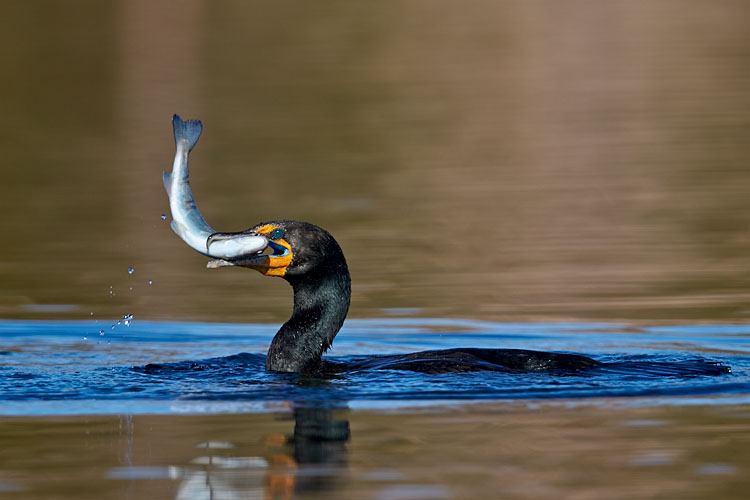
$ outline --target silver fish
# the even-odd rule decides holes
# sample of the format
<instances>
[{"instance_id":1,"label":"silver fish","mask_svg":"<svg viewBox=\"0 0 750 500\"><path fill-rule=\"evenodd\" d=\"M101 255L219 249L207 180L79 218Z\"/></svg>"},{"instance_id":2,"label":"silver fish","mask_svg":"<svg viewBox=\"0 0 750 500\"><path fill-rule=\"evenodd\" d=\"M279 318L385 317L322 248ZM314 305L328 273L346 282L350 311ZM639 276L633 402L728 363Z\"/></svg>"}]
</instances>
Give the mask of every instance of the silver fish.
<instances>
[{"instance_id":1,"label":"silver fish","mask_svg":"<svg viewBox=\"0 0 750 500\"><path fill-rule=\"evenodd\" d=\"M252 233L233 233L231 238L209 238L217 233L209 226L200 213L195 203L189 183L188 155L195 145L202 131L202 123L198 120L183 121L176 113L172 119L176 149L172 172L163 172L164 185L169 197L172 217L171 228L186 243L192 248L203 255L217 259L232 259L262 252L268 245L268 241L265 237Z\"/></svg>"}]
</instances>

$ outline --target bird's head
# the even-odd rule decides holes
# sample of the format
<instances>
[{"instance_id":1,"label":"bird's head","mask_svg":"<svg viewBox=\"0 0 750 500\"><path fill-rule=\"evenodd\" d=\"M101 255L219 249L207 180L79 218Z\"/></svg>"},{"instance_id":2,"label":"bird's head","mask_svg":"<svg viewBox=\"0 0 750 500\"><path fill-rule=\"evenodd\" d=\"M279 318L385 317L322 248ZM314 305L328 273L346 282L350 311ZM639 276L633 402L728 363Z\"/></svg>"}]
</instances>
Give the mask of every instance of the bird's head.
<instances>
[{"instance_id":1,"label":"bird's head","mask_svg":"<svg viewBox=\"0 0 750 500\"><path fill-rule=\"evenodd\" d=\"M213 268L229 266L239 266L253 269L267 276L276 276L292 281L296 278L312 274L319 269L328 269L341 263L345 266L342 252L338 244L328 232L318 226L305 222L286 220L281 220L261 223L245 231L234 233L215 233L208 238L207 247L210 252L213 245L228 245L251 237L260 243L252 247L252 252L227 259L217 259L209 262L206 267Z\"/></svg>"}]
</instances>

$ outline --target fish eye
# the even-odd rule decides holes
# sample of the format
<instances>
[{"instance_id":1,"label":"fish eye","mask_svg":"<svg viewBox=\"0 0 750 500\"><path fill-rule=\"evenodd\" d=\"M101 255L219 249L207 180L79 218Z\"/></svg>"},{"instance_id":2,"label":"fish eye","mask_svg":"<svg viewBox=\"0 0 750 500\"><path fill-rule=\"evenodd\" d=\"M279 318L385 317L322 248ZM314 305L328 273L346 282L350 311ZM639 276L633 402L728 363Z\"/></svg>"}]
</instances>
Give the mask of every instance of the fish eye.
<instances>
[{"instance_id":1,"label":"fish eye","mask_svg":"<svg viewBox=\"0 0 750 500\"><path fill-rule=\"evenodd\" d=\"M284 234L284 230L280 228L275 228L271 233L270 235L272 239L278 239L283 238Z\"/></svg>"}]
</instances>

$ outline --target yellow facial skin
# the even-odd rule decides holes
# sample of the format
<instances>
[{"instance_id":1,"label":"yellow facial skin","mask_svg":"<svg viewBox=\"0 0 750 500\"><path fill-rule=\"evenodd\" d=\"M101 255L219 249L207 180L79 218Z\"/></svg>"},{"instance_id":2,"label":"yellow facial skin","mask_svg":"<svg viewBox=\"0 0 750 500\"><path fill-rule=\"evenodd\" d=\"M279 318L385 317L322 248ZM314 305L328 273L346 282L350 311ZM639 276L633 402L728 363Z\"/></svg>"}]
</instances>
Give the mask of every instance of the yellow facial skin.
<instances>
[{"instance_id":1,"label":"yellow facial skin","mask_svg":"<svg viewBox=\"0 0 750 500\"><path fill-rule=\"evenodd\" d=\"M243 266L254 269L267 276L274 276L283 277L293 258L293 254L291 246L287 241L282 238L274 240L270 237L271 232L280 227L270 224L256 228L256 233L264 236L275 244L285 247L289 252L285 255L278 256L270 255L265 256L262 264Z\"/></svg>"}]
</instances>

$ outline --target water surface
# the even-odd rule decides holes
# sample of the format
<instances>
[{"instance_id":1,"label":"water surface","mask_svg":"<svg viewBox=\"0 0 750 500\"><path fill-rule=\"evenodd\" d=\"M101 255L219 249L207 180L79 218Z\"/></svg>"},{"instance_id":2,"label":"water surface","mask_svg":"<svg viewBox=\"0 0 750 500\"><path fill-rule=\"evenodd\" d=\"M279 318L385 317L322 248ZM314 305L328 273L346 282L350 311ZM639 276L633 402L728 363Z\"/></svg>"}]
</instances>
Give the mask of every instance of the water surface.
<instances>
[{"instance_id":1,"label":"water surface","mask_svg":"<svg viewBox=\"0 0 750 500\"><path fill-rule=\"evenodd\" d=\"M265 372L263 355L276 324L187 323L138 321L0 321L0 493L11 498L280 498L471 499L491 494L511 498L545 498L586 493L596 497L705 498L706 494L741 499L748 486L750 419L750 329L734 325L651 326L604 323L498 323L474 320L397 318L347 321L327 359L345 361L373 355L465 346L528 348L583 353L630 369L571 373L501 373L491 372L428 374L399 371L356 371L325 378ZM704 366L709 361L732 367L732 373L717 375L654 372L653 366Z\"/></svg>"},{"instance_id":2,"label":"water surface","mask_svg":"<svg viewBox=\"0 0 750 500\"><path fill-rule=\"evenodd\" d=\"M703 395L736 403L750 394L748 327L723 325L672 327L639 327L620 324L510 324L466 320L404 319L348 320L326 359L345 363L376 355L460 347L519 348L582 353L610 365L578 373L537 372L521 373L484 372L429 374L397 370L357 370L327 377L265 372L265 350L278 325L154 322L133 320L131 324L90 321L85 322L1 321L2 347L0 358L0 392L3 402L0 415L28 415L99 413L176 413L266 411L280 402L338 403L351 408L386 408L433 405L455 402L540 399L570 399L620 397L656 398L659 403L678 404ZM732 368L732 373L720 374L711 362Z\"/></svg>"},{"instance_id":3,"label":"water surface","mask_svg":"<svg viewBox=\"0 0 750 500\"><path fill-rule=\"evenodd\" d=\"M183 0L179 7L153 0L40 2L6 2L0 17L0 147L0 226L0 496L11 498L365 498L386 500L426 498L743 498L749 488L748 325L750 321L750 141L750 3L733 1L532 1L276 2ZM460 346L538 349L580 353L641 369L569 375L486 373L431 375L397 372L357 372L327 379L271 374L262 369L266 344L292 307L288 285L238 268L212 271L169 230L161 174L173 157L171 115L202 119L206 129L191 159L193 193L209 224L221 231L242 230L266 219L305 219L331 230L347 256L353 279L351 318L335 342L332 359ZM719 376L655 373L654 363L731 365L733 373ZM124 314L134 314L133 324L117 324Z\"/></svg>"}]
</instances>

